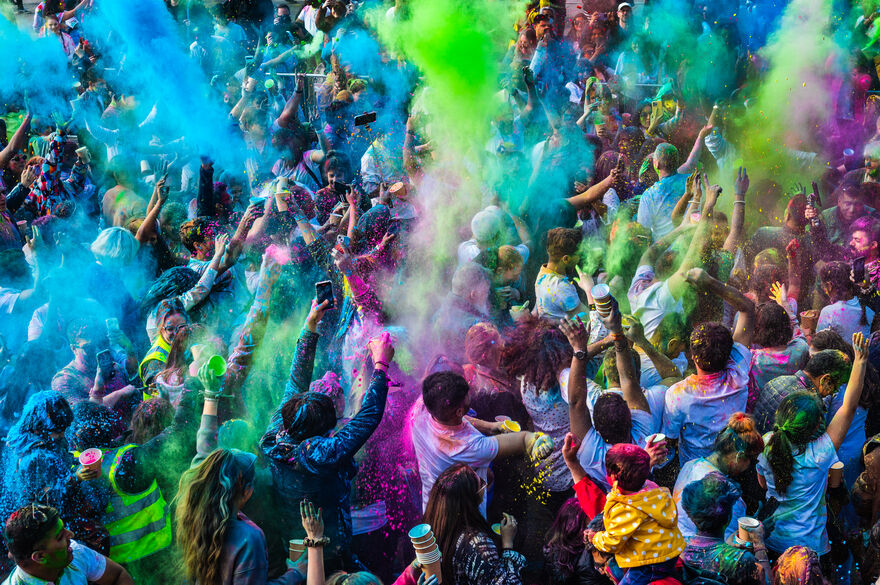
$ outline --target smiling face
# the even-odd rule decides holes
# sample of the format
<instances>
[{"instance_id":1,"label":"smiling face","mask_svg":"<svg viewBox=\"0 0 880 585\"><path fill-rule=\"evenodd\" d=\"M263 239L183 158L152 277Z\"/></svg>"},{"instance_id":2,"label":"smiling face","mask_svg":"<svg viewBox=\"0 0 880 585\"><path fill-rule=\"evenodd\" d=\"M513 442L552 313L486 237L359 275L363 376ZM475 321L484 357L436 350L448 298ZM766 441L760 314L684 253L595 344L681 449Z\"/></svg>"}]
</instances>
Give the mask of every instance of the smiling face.
<instances>
[{"instance_id":1,"label":"smiling face","mask_svg":"<svg viewBox=\"0 0 880 585\"><path fill-rule=\"evenodd\" d=\"M31 559L46 568L56 570L66 568L73 561L73 553L70 542L74 534L65 528L64 523L59 519L55 528L50 531L46 538L35 545Z\"/></svg>"}]
</instances>

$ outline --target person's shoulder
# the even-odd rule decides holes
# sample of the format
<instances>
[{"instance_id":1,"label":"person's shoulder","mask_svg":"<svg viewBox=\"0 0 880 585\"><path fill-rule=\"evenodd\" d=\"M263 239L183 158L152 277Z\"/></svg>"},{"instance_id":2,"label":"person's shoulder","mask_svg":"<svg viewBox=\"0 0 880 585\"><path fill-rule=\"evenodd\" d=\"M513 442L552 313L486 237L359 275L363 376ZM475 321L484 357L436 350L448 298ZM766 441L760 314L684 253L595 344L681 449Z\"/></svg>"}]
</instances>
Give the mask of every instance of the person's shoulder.
<instances>
[{"instance_id":1,"label":"person's shoulder","mask_svg":"<svg viewBox=\"0 0 880 585\"><path fill-rule=\"evenodd\" d=\"M84 574L88 581L94 581L98 579L103 575L106 568L107 557L74 540L70 540L70 545L73 555L71 566Z\"/></svg>"}]
</instances>

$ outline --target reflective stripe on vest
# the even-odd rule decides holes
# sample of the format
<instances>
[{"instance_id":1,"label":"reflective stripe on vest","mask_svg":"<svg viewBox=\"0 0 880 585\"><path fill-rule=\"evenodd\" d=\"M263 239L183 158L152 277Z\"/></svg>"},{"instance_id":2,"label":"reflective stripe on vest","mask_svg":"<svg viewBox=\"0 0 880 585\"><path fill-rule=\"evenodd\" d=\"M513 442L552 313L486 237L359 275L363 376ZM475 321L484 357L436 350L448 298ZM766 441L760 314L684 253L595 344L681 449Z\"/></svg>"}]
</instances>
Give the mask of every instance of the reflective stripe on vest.
<instances>
[{"instance_id":1,"label":"reflective stripe on vest","mask_svg":"<svg viewBox=\"0 0 880 585\"><path fill-rule=\"evenodd\" d=\"M167 359L170 351L170 345L160 336L156 338L156 342L150 349L147 354L140 363L138 367L138 374L142 383L144 383L144 366L150 361L154 360L163 363L167 363ZM142 393L143 399L145 401L158 397L158 393L152 394L145 389Z\"/></svg>"},{"instance_id":2,"label":"reflective stripe on vest","mask_svg":"<svg viewBox=\"0 0 880 585\"><path fill-rule=\"evenodd\" d=\"M170 546L172 539L172 534L168 508L155 479L148 489L138 494L127 494L116 484L116 472L124 454L137 445L130 444L105 454L102 464L102 474L106 474L112 489L109 502L105 512L105 527L110 535L110 559L120 563L130 562L143 558Z\"/></svg>"}]
</instances>

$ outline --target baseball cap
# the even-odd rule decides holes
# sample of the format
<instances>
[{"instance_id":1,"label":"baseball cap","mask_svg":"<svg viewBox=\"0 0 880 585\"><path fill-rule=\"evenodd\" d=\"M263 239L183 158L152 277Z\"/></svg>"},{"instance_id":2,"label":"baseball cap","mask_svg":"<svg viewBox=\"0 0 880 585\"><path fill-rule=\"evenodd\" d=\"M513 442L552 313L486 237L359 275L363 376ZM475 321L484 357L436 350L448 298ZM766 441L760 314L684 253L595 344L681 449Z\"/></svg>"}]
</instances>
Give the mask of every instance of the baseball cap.
<instances>
[{"instance_id":1,"label":"baseball cap","mask_svg":"<svg viewBox=\"0 0 880 585\"><path fill-rule=\"evenodd\" d=\"M618 5L617 10L619 11L625 8L628 8L632 11L633 7L631 3L627 2L622 2Z\"/></svg>"}]
</instances>

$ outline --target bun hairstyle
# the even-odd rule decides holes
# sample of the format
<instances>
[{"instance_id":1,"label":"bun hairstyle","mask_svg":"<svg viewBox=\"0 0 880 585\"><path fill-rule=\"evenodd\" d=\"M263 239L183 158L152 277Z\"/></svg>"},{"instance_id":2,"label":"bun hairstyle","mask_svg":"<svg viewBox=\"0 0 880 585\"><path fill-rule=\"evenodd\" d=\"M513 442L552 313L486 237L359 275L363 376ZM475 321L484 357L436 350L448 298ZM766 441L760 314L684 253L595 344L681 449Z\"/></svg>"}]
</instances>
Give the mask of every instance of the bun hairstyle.
<instances>
[{"instance_id":1,"label":"bun hairstyle","mask_svg":"<svg viewBox=\"0 0 880 585\"><path fill-rule=\"evenodd\" d=\"M755 419L750 415L740 412L732 414L724 429L720 431L714 442L713 451L723 456L735 453L741 453L751 458L755 457L763 451L765 446L763 439L757 429Z\"/></svg>"}]
</instances>

